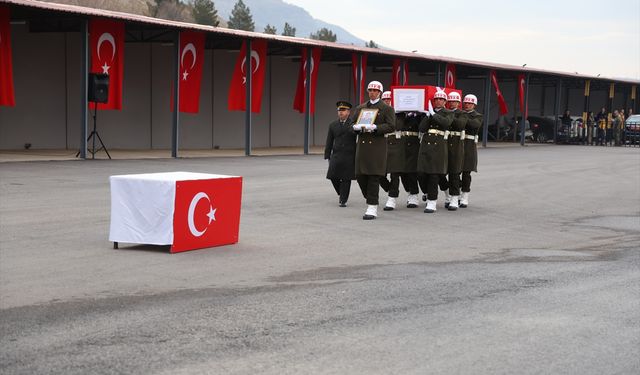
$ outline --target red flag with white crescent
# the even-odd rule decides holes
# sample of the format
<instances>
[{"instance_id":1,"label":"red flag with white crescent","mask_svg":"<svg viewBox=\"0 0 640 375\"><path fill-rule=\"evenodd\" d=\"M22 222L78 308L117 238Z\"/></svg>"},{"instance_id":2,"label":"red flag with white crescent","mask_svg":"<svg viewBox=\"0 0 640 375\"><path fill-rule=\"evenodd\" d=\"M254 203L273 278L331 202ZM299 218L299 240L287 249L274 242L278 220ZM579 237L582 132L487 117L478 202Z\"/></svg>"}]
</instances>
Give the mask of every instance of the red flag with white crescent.
<instances>
[{"instance_id":1,"label":"red flag with white crescent","mask_svg":"<svg viewBox=\"0 0 640 375\"><path fill-rule=\"evenodd\" d=\"M496 92L497 97L499 105L499 111L501 115L504 115L508 113L508 108L505 100L503 95L500 90L499 87L495 70L491 70L491 80L493 85Z\"/></svg>"},{"instance_id":2,"label":"red flag with white crescent","mask_svg":"<svg viewBox=\"0 0 640 375\"><path fill-rule=\"evenodd\" d=\"M519 75L518 76L518 83L519 99L520 109L524 116L526 118L528 114L528 105L526 109L525 108L524 100L525 94L526 77L525 74L521 74Z\"/></svg>"},{"instance_id":3,"label":"red flag with white crescent","mask_svg":"<svg viewBox=\"0 0 640 375\"><path fill-rule=\"evenodd\" d=\"M122 110L122 96L124 65L124 46L125 26L123 22L104 19L91 19L89 23L89 45L91 52L91 67L90 71L93 73L106 74L109 76L108 103L98 103L98 109L105 110L109 110L113 109L118 110Z\"/></svg>"},{"instance_id":4,"label":"red flag with white crescent","mask_svg":"<svg viewBox=\"0 0 640 375\"><path fill-rule=\"evenodd\" d=\"M307 64L307 48L302 48L302 56L298 76L298 80L295 97L294 98L293 108L301 113L305 113L306 101L306 88L307 66L310 66L311 81L310 92L310 112L312 115L315 111L315 97L317 78L320 63L321 53L321 48L317 47L312 49L312 56L311 63Z\"/></svg>"},{"instance_id":5,"label":"red flag with white crescent","mask_svg":"<svg viewBox=\"0 0 640 375\"><path fill-rule=\"evenodd\" d=\"M179 90L180 106L180 112L195 113L199 113L199 105L202 71L204 60L204 52L205 34L200 32L182 31L180 34L180 68L179 72L180 76Z\"/></svg>"},{"instance_id":6,"label":"red flag with white crescent","mask_svg":"<svg viewBox=\"0 0 640 375\"><path fill-rule=\"evenodd\" d=\"M237 110L242 111L246 110L246 75L248 71L251 75L251 83L252 95L251 112L260 113L266 68L267 44L266 40L253 40L251 43L250 59L251 63L251 67L246 67L246 52L247 54L246 42L242 43L241 49L236 62L229 89L228 100L228 109L231 111Z\"/></svg>"},{"instance_id":7,"label":"red flag with white crescent","mask_svg":"<svg viewBox=\"0 0 640 375\"><path fill-rule=\"evenodd\" d=\"M357 103L362 103L363 101L365 90L365 80L367 64L367 55L365 54L361 55L361 59L362 63L359 67L358 62L358 54L354 53L352 55L352 68L354 87L354 91L355 92L358 84L357 79L357 73L359 68L361 80L360 85L360 97L355 99L359 102ZM354 93L354 97L356 94Z\"/></svg>"},{"instance_id":8,"label":"red flag with white crescent","mask_svg":"<svg viewBox=\"0 0 640 375\"><path fill-rule=\"evenodd\" d=\"M408 73L407 60L395 59L394 58L393 62L391 86L397 86L408 85Z\"/></svg>"},{"instance_id":9,"label":"red flag with white crescent","mask_svg":"<svg viewBox=\"0 0 640 375\"><path fill-rule=\"evenodd\" d=\"M445 73L445 87L448 88L455 88L456 86L456 67L454 64L448 63L446 64Z\"/></svg>"},{"instance_id":10,"label":"red flag with white crescent","mask_svg":"<svg viewBox=\"0 0 640 375\"><path fill-rule=\"evenodd\" d=\"M425 98L425 109L429 109L429 110L433 109L433 98L436 92L443 91L448 95L452 92L457 92L462 98L462 90L451 88L443 88L436 86L425 86L426 93Z\"/></svg>"},{"instance_id":11,"label":"red flag with white crescent","mask_svg":"<svg viewBox=\"0 0 640 375\"><path fill-rule=\"evenodd\" d=\"M15 97L13 80L12 57L10 27L10 17L9 8L1 5L0 10L0 106L15 106Z\"/></svg>"}]
</instances>

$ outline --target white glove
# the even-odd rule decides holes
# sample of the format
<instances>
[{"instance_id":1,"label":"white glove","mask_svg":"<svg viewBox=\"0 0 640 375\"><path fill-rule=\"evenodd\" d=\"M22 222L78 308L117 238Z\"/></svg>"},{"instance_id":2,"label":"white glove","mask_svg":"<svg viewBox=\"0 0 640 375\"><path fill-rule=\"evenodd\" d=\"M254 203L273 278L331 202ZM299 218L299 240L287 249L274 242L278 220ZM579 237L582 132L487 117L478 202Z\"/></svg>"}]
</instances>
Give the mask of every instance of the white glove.
<instances>
[{"instance_id":1,"label":"white glove","mask_svg":"<svg viewBox=\"0 0 640 375\"><path fill-rule=\"evenodd\" d=\"M375 131L377 129L377 125L375 124L371 124L370 126L369 124L368 130L371 132Z\"/></svg>"},{"instance_id":2,"label":"white glove","mask_svg":"<svg viewBox=\"0 0 640 375\"><path fill-rule=\"evenodd\" d=\"M354 131L358 132L362 131L362 125L356 124L354 124L352 128L353 128Z\"/></svg>"},{"instance_id":3,"label":"white glove","mask_svg":"<svg viewBox=\"0 0 640 375\"><path fill-rule=\"evenodd\" d=\"M425 116L425 117L429 117L433 114L431 112L427 111L428 112L424 112Z\"/></svg>"}]
</instances>

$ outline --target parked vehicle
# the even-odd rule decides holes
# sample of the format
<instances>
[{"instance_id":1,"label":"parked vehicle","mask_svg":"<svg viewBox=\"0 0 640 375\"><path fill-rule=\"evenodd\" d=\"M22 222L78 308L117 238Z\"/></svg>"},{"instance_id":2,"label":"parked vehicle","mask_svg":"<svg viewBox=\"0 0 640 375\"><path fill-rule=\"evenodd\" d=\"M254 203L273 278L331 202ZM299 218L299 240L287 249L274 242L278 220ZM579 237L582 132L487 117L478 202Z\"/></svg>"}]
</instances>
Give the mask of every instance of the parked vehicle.
<instances>
[{"instance_id":1,"label":"parked vehicle","mask_svg":"<svg viewBox=\"0 0 640 375\"><path fill-rule=\"evenodd\" d=\"M571 116L571 124L565 124L559 121L556 138L556 143L579 143L586 140L586 130L583 124L582 117L578 116ZM555 116L547 116L543 117L539 116L529 116L528 118L533 134L533 140L540 143L552 142L554 138L555 120Z\"/></svg>"},{"instance_id":2,"label":"parked vehicle","mask_svg":"<svg viewBox=\"0 0 640 375\"><path fill-rule=\"evenodd\" d=\"M640 114L630 115L625 121L624 134L624 143L635 146L637 145L640 146Z\"/></svg>"}]
</instances>

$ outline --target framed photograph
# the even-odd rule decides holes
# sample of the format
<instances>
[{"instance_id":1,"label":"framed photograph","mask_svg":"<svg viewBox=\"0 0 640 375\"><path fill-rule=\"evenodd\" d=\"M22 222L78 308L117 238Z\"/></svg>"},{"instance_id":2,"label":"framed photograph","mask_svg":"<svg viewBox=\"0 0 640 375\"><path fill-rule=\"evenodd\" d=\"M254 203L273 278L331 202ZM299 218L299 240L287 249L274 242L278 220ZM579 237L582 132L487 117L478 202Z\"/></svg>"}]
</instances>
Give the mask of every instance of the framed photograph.
<instances>
[{"instance_id":1,"label":"framed photograph","mask_svg":"<svg viewBox=\"0 0 640 375\"><path fill-rule=\"evenodd\" d=\"M362 109L360 112L356 122L357 125L373 125L378 112L378 109Z\"/></svg>"}]
</instances>

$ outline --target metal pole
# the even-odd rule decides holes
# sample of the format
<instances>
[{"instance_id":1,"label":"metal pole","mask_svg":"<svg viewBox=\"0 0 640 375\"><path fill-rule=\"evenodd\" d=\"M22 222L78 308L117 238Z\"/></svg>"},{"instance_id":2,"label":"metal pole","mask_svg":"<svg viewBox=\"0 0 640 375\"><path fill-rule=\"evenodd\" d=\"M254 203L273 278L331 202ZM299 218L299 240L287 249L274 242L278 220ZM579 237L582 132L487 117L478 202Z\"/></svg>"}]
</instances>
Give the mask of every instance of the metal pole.
<instances>
[{"instance_id":1,"label":"metal pole","mask_svg":"<svg viewBox=\"0 0 640 375\"><path fill-rule=\"evenodd\" d=\"M252 51L251 40L247 39L246 43L245 58L246 74L246 91L245 95L246 97L245 126L245 155L250 157L251 153L251 134L252 128L251 124L252 90L252 76L253 72L251 54Z\"/></svg>"},{"instance_id":2,"label":"metal pole","mask_svg":"<svg viewBox=\"0 0 640 375\"><path fill-rule=\"evenodd\" d=\"M362 94L361 90L362 86L362 56L360 53L358 56L358 65L356 69L356 98L357 104L360 104L362 100Z\"/></svg>"},{"instance_id":3,"label":"metal pole","mask_svg":"<svg viewBox=\"0 0 640 375\"><path fill-rule=\"evenodd\" d=\"M554 127L553 139L554 145L557 141L557 135L558 129L560 104L561 100L562 86L562 79L560 78L559 77L556 83L556 88L554 106L554 118L555 116Z\"/></svg>"},{"instance_id":4,"label":"metal pole","mask_svg":"<svg viewBox=\"0 0 640 375\"><path fill-rule=\"evenodd\" d=\"M591 132L588 126L587 125L587 121L589 109L590 86L590 80L585 80L584 96L584 100L582 116L583 123L583 129L586 129L587 133L587 143L590 143L591 137Z\"/></svg>"},{"instance_id":5,"label":"metal pole","mask_svg":"<svg viewBox=\"0 0 640 375\"><path fill-rule=\"evenodd\" d=\"M633 112L633 114L637 114L636 101L637 90L637 86L636 85L632 85L631 90L631 96L630 94L631 100L631 108Z\"/></svg>"},{"instance_id":6,"label":"metal pole","mask_svg":"<svg viewBox=\"0 0 640 375\"><path fill-rule=\"evenodd\" d=\"M306 53L307 53L306 60L305 75L306 73L305 98L305 116L304 139L304 154L307 155L309 154L309 132L311 117L311 67L313 66L312 59L312 48L307 48Z\"/></svg>"},{"instance_id":7,"label":"metal pole","mask_svg":"<svg viewBox=\"0 0 640 375\"><path fill-rule=\"evenodd\" d=\"M521 130L520 143L523 147L525 145L526 131L526 118L528 114L527 112L528 104L529 88L530 74L526 72L525 81L524 106L521 124Z\"/></svg>"},{"instance_id":8,"label":"metal pole","mask_svg":"<svg viewBox=\"0 0 640 375\"><path fill-rule=\"evenodd\" d=\"M487 75L485 79L484 105L484 109L483 124L484 122L483 131L483 139L482 146L487 147L488 130L489 122L490 103L491 93L491 70L487 70Z\"/></svg>"},{"instance_id":9,"label":"metal pole","mask_svg":"<svg viewBox=\"0 0 640 375\"><path fill-rule=\"evenodd\" d=\"M80 98L81 112L80 122L81 134L80 146L79 150L81 159L86 159L87 145L87 130L88 100L88 66L89 62L88 55L88 20L83 20L81 27L81 33L82 37L81 44L80 82L81 86Z\"/></svg>"},{"instance_id":10,"label":"metal pole","mask_svg":"<svg viewBox=\"0 0 640 375\"><path fill-rule=\"evenodd\" d=\"M178 158L178 138L179 134L178 129L179 125L180 101L180 92L179 88L180 84L180 32L177 30L175 39L174 58L174 72L173 76L174 82L173 86L174 92L173 91L174 103L172 125L172 158Z\"/></svg>"},{"instance_id":11,"label":"metal pole","mask_svg":"<svg viewBox=\"0 0 640 375\"><path fill-rule=\"evenodd\" d=\"M402 86L406 85L406 79L405 75L408 73L405 71L405 67L406 61L404 60L403 59L400 63L400 83Z\"/></svg>"}]
</instances>

